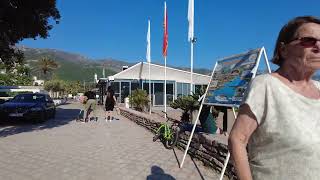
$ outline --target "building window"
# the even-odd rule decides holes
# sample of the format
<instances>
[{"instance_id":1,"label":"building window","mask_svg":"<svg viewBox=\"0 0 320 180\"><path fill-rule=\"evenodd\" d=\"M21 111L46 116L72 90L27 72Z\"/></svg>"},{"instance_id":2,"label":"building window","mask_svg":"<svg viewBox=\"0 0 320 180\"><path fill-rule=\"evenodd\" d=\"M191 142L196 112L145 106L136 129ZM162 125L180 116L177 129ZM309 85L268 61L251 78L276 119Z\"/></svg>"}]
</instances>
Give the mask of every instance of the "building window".
<instances>
[{"instance_id":1,"label":"building window","mask_svg":"<svg viewBox=\"0 0 320 180\"><path fill-rule=\"evenodd\" d=\"M111 82L111 86L115 94L119 94L120 92L120 82Z\"/></svg>"},{"instance_id":2,"label":"building window","mask_svg":"<svg viewBox=\"0 0 320 180\"><path fill-rule=\"evenodd\" d=\"M182 92L182 87L183 89L182 84L183 83L176 83L177 85L176 89L177 87L177 97L179 97L183 95Z\"/></svg>"},{"instance_id":3,"label":"building window","mask_svg":"<svg viewBox=\"0 0 320 180\"><path fill-rule=\"evenodd\" d=\"M190 93L190 84L186 83L183 83L183 95L189 95Z\"/></svg>"},{"instance_id":4,"label":"building window","mask_svg":"<svg viewBox=\"0 0 320 180\"><path fill-rule=\"evenodd\" d=\"M149 96L149 83L148 82L144 82L143 84L143 88L142 89L146 91ZM150 85L151 83L151 94L153 94L153 84L151 81Z\"/></svg>"},{"instance_id":5,"label":"building window","mask_svg":"<svg viewBox=\"0 0 320 180\"><path fill-rule=\"evenodd\" d=\"M154 100L155 98L154 103L156 105L164 105L164 83L154 83Z\"/></svg>"},{"instance_id":6,"label":"building window","mask_svg":"<svg viewBox=\"0 0 320 180\"><path fill-rule=\"evenodd\" d=\"M188 95L190 94L190 84L186 83L177 83L177 97Z\"/></svg>"},{"instance_id":7,"label":"building window","mask_svg":"<svg viewBox=\"0 0 320 180\"><path fill-rule=\"evenodd\" d=\"M114 92L114 94L118 102L120 101L120 82L111 82L111 86Z\"/></svg>"},{"instance_id":8,"label":"building window","mask_svg":"<svg viewBox=\"0 0 320 180\"><path fill-rule=\"evenodd\" d=\"M137 82L131 82L131 92L137 89L139 89L139 83Z\"/></svg>"},{"instance_id":9,"label":"building window","mask_svg":"<svg viewBox=\"0 0 320 180\"><path fill-rule=\"evenodd\" d=\"M202 85L195 85L195 93L198 93L196 94L200 93L203 87Z\"/></svg>"},{"instance_id":10,"label":"building window","mask_svg":"<svg viewBox=\"0 0 320 180\"><path fill-rule=\"evenodd\" d=\"M174 85L172 84L168 84L168 82L166 87L167 99L167 105L170 105L171 102L173 102L174 96Z\"/></svg>"}]
</instances>

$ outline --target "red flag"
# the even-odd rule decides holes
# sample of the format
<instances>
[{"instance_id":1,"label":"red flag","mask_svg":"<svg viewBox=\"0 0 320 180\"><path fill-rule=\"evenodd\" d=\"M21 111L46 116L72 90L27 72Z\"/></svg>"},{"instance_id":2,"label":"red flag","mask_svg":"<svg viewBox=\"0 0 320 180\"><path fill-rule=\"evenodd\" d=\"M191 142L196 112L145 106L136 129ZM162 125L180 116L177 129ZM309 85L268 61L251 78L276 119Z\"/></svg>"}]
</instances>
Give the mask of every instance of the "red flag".
<instances>
[{"instance_id":1,"label":"red flag","mask_svg":"<svg viewBox=\"0 0 320 180\"><path fill-rule=\"evenodd\" d=\"M164 16L164 33L163 44L163 48L162 52L163 56L165 56L166 58L167 54L168 40L168 31L167 16L166 3L165 1Z\"/></svg>"}]
</instances>

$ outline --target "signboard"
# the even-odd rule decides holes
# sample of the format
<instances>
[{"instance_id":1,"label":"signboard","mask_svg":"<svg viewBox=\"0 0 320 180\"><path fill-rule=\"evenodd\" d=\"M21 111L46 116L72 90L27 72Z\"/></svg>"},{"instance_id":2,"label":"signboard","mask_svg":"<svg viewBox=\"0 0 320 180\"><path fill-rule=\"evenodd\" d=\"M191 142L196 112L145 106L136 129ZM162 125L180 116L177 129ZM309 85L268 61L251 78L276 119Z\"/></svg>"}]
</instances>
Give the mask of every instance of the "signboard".
<instances>
[{"instance_id":1,"label":"signboard","mask_svg":"<svg viewBox=\"0 0 320 180\"><path fill-rule=\"evenodd\" d=\"M212 76L206 91L201 101L202 101L199 110L201 113L203 106L203 104L210 105L227 106L232 107L233 113L236 119L235 107L239 106L243 100L246 89L251 79L255 77L259 64L262 53L264 56L265 62L267 66L269 74L271 71L265 49L264 47L258 49L252 50L248 52L228 57L218 61L217 62L213 71ZM195 128L199 119L200 114L199 112L193 127L189 140L187 144L180 168L182 168L188 150L194 133ZM223 168L221 172L220 179L221 180L223 179L224 172L227 166L230 157L230 153L228 152Z\"/></svg>"},{"instance_id":2,"label":"signboard","mask_svg":"<svg viewBox=\"0 0 320 180\"><path fill-rule=\"evenodd\" d=\"M254 73L253 70L257 63L261 49L253 50L243 54L240 54L222 59L222 60L217 61L216 67L213 72L207 93L204 100L204 104L211 105L217 105L234 107L235 106L239 106L243 99L244 94L247 87Z\"/></svg>"}]
</instances>

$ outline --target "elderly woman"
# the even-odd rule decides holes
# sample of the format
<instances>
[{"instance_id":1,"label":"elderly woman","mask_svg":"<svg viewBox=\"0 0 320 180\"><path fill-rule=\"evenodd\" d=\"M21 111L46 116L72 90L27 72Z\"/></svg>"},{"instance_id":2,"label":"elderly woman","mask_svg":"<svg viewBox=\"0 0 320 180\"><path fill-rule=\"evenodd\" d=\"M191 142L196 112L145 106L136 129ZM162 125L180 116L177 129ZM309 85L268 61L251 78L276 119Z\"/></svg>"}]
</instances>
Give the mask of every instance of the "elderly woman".
<instances>
[{"instance_id":1,"label":"elderly woman","mask_svg":"<svg viewBox=\"0 0 320 180\"><path fill-rule=\"evenodd\" d=\"M229 146L237 173L240 180L249 180L253 179L264 180L320 180L320 83L315 81L311 80L312 75L320 68L320 19L308 16L294 18L281 29L275 48L273 62L281 67L273 73L258 76L252 81L245 100L242 104L236 121L229 137Z\"/></svg>"}]
</instances>

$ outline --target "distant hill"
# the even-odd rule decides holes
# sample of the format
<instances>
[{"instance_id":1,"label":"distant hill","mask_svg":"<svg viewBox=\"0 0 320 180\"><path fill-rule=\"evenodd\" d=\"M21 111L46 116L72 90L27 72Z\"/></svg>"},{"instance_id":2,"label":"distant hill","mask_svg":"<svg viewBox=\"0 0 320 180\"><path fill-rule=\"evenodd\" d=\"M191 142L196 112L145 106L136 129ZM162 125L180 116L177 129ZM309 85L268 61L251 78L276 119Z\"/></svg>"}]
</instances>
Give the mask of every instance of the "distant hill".
<instances>
[{"instance_id":1,"label":"distant hill","mask_svg":"<svg viewBox=\"0 0 320 180\"><path fill-rule=\"evenodd\" d=\"M107 77L121 71L123 65L127 65L131 66L133 64L127 62L108 59L100 60L93 60L78 54L66 52L58 50L52 49L47 49L25 48L20 48L24 53L27 64L32 68L32 74L41 78L41 74L36 71L37 62L43 57L48 57L54 60L59 64L59 68L55 71L55 75L60 79L73 81L77 80L82 81L93 81L94 75L96 72L99 78L103 77L102 73L103 71L103 67L105 67L105 76Z\"/></svg>"},{"instance_id":2,"label":"distant hill","mask_svg":"<svg viewBox=\"0 0 320 180\"><path fill-rule=\"evenodd\" d=\"M120 60L111 59L102 59L94 60L78 54L52 49L41 49L35 48L19 47L24 53L27 64L33 69L31 74L41 78L41 74L36 71L35 68L38 61L43 57L48 57L54 60L59 64L59 68L55 71L55 75L60 79L73 81L77 80L82 81L93 81L94 73L97 73L99 79L102 75L103 67L105 67L105 76L107 77L115 74L121 71L123 66L131 66L137 63L131 63ZM211 73L211 70L205 69L195 69L194 72L205 74L207 75ZM173 67L175 68L189 71L189 68L179 67Z\"/></svg>"}]
</instances>

